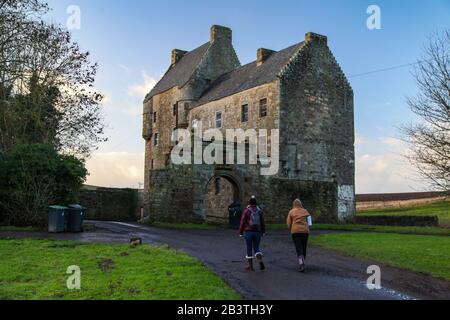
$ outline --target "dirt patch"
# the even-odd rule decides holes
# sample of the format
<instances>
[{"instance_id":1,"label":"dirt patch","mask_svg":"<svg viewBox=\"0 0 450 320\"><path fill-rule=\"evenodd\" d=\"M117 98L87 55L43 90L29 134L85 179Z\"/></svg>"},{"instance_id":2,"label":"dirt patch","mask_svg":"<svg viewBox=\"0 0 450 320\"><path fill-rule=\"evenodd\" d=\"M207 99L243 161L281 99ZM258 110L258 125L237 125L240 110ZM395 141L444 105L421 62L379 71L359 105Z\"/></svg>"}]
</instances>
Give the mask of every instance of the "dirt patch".
<instances>
[{"instance_id":1,"label":"dirt patch","mask_svg":"<svg viewBox=\"0 0 450 320\"><path fill-rule=\"evenodd\" d=\"M103 259L98 262L98 267L105 273L110 272L114 269L115 265L114 261L110 259Z\"/></svg>"}]
</instances>

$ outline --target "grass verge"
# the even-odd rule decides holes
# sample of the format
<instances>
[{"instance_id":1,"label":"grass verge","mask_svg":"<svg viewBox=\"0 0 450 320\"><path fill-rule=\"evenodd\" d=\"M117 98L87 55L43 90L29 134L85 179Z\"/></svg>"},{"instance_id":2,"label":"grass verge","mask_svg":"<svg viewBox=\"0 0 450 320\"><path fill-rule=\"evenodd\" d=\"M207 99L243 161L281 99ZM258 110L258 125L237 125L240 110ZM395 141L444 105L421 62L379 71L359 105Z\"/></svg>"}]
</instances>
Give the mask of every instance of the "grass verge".
<instances>
[{"instance_id":1,"label":"grass verge","mask_svg":"<svg viewBox=\"0 0 450 320\"><path fill-rule=\"evenodd\" d=\"M41 229L33 227L24 227L6 226L0 226L0 231L7 232L19 232L23 231L28 232L41 231L44 229Z\"/></svg>"},{"instance_id":2,"label":"grass verge","mask_svg":"<svg viewBox=\"0 0 450 320\"><path fill-rule=\"evenodd\" d=\"M408 227L386 226L361 225L343 224L314 224L311 229L314 230L323 230L346 231L363 232L386 233L408 234L417 235L425 235L446 236L450 236L450 228L434 227ZM282 224L272 224L268 225L268 229L277 230L287 230L286 225Z\"/></svg>"},{"instance_id":3,"label":"grass verge","mask_svg":"<svg viewBox=\"0 0 450 320\"><path fill-rule=\"evenodd\" d=\"M171 249L166 246L157 246L145 245L135 248L125 245L95 244L82 244L77 242L21 239L22 240L0 240L0 299L78 300L79 299L112 300L195 299L240 299L239 295L208 269L195 259L183 253ZM67 268L75 264L81 268L81 291L71 291L67 289L66 282L69 275L65 273Z\"/></svg>"},{"instance_id":4,"label":"grass verge","mask_svg":"<svg viewBox=\"0 0 450 320\"><path fill-rule=\"evenodd\" d=\"M312 244L335 250L346 255L378 261L392 266L429 274L450 280L450 237L425 236L415 235L408 235L373 233L346 233L344 234L326 234L312 237Z\"/></svg>"}]
</instances>

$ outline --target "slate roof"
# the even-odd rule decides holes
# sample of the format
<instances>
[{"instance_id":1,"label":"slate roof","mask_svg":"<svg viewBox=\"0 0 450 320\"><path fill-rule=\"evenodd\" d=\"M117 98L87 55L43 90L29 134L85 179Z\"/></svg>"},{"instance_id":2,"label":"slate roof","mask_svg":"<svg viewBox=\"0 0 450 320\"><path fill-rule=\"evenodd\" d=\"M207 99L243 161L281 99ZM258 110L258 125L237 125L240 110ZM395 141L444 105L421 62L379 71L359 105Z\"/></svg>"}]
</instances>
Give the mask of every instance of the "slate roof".
<instances>
[{"instance_id":1,"label":"slate roof","mask_svg":"<svg viewBox=\"0 0 450 320\"><path fill-rule=\"evenodd\" d=\"M159 94L176 86L181 87L187 83L197 67L210 45L210 41L201 46L185 54L179 62L175 66L171 66L162 78L155 86L147 96L146 99L147 100L155 95Z\"/></svg>"},{"instance_id":2,"label":"slate roof","mask_svg":"<svg viewBox=\"0 0 450 320\"><path fill-rule=\"evenodd\" d=\"M198 101L193 106L197 106L229 96L233 94L265 84L274 81L284 66L288 64L290 58L300 49L304 42L301 42L280 51L273 53L262 65L258 66L256 61L240 67L220 77L214 82L212 84L210 88L206 90Z\"/></svg>"},{"instance_id":3,"label":"slate roof","mask_svg":"<svg viewBox=\"0 0 450 320\"><path fill-rule=\"evenodd\" d=\"M255 61L240 67L228 73L223 75L213 82L209 88L205 91L197 102L192 106L198 106L213 101L218 100L227 96L264 84L274 81L284 66L286 66L292 56L300 49L304 42L301 42L280 51L273 53L261 66L257 66L257 62ZM145 101L158 94L177 86L181 87L187 83L211 44L208 42L201 46L185 54L179 62L175 66L171 66L162 78L146 97Z\"/></svg>"}]
</instances>

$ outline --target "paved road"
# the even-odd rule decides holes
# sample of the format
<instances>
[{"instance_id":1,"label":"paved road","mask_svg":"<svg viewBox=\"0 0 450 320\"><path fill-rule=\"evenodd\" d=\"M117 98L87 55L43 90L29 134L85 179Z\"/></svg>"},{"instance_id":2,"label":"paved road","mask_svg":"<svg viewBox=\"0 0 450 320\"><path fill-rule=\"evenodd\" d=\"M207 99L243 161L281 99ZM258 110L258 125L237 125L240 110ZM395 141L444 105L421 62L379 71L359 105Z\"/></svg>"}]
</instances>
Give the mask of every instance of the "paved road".
<instances>
[{"instance_id":1,"label":"paved road","mask_svg":"<svg viewBox=\"0 0 450 320\"><path fill-rule=\"evenodd\" d=\"M376 263L341 256L327 250L315 247L310 248L307 274L298 274L294 250L288 233L281 231L270 233L263 241L267 270L263 272L259 271L251 273L245 270L245 253L243 240L237 236L236 230L171 231L134 224L129 224L114 222L93 222L100 230L78 234L64 234L53 236L59 239L67 239L92 242L127 243L131 237L142 237L145 243L166 244L176 249L185 251L203 262L247 299L364 299L450 299L450 282L432 278L424 275L382 266L382 290L368 290L365 284L367 277L366 271L368 266Z\"/></svg>"}]
</instances>

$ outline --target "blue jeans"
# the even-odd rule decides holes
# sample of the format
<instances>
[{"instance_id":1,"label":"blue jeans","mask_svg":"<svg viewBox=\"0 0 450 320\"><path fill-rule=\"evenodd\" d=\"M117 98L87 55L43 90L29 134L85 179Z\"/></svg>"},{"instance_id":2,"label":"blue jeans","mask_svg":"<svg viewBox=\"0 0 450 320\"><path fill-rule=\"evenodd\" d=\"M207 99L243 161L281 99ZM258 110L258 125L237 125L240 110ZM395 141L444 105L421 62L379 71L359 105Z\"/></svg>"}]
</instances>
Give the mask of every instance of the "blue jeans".
<instances>
[{"instance_id":1,"label":"blue jeans","mask_svg":"<svg viewBox=\"0 0 450 320\"><path fill-rule=\"evenodd\" d=\"M246 231L244 233L244 237L246 242L247 252L247 258L251 258L253 257L253 253L258 254L256 253L261 253L260 248L259 249L261 238L261 234L260 232Z\"/></svg>"}]
</instances>

